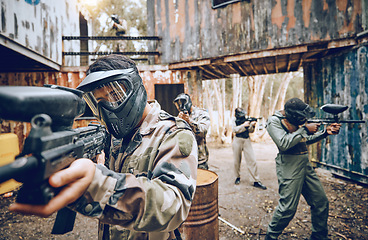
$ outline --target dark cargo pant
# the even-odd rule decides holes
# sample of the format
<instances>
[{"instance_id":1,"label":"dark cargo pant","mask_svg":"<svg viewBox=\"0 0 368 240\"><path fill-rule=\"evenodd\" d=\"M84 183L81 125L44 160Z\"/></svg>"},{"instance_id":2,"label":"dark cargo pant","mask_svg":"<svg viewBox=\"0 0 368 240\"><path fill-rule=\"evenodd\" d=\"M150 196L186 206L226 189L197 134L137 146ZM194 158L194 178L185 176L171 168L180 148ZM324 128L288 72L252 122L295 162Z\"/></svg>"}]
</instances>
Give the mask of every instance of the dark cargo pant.
<instances>
[{"instance_id":1,"label":"dark cargo pant","mask_svg":"<svg viewBox=\"0 0 368 240\"><path fill-rule=\"evenodd\" d=\"M311 208L312 234L311 239L318 239L320 240L327 239L328 231L327 224L329 205L325 192L319 179L311 165L308 159L308 154L296 155L290 155L278 154L276 158L276 168L279 186L279 191L280 199L271 221L268 227L267 234L267 238L276 239L281 234L295 215L301 194L303 195L308 204Z\"/></svg>"}]
</instances>

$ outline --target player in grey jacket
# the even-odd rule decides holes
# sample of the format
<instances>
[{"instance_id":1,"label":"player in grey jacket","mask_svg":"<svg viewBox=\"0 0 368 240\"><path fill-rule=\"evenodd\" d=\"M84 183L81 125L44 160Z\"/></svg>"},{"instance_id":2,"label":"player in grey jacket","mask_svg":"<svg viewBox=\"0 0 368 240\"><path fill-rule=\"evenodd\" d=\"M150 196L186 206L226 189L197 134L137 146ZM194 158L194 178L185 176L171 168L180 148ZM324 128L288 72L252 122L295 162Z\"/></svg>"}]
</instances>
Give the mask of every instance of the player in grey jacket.
<instances>
[{"instance_id":1,"label":"player in grey jacket","mask_svg":"<svg viewBox=\"0 0 368 240\"><path fill-rule=\"evenodd\" d=\"M323 240L328 239L328 230L327 226L328 210L329 203L321 183L309 161L307 145L314 143L330 135L338 134L341 125L336 123L327 126L325 130L319 131L319 124L313 123L306 123L306 120L315 114L311 107L298 98L294 98L286 101L284 111L276 111L274 115L270 116L267 122L267 131L278 148L279 152L276 158L276 169L279 186L279 192L280 198L272 219L268 226L266 240L273 239L277 239L295 215L301 194L303 195L307 202L311 206L312 224L312 232L311 239L316 240Z\"/></svg>"}]
</instances>

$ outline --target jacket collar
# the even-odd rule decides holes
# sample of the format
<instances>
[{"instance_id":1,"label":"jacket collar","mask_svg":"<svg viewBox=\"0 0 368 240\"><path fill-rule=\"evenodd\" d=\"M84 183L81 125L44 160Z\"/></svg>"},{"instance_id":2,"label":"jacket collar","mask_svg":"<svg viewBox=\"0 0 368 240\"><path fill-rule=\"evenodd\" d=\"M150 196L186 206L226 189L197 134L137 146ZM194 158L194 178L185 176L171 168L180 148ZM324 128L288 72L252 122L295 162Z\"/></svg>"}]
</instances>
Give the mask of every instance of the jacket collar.
<instances>
[{"instance_id":1,"label":"jacket collar","mask_svg":"<svg viewBox=\"0 0 368 240\"><path fill-rule=\"evenodd\" d=\"M155 100L151 102L150 101L151 110L143 121L140 128L140 134L142 135L146 135L153 131L156 128L159 121L159 114L161 110L161 107L159 103Z\"/></svg>"}]
</instances>

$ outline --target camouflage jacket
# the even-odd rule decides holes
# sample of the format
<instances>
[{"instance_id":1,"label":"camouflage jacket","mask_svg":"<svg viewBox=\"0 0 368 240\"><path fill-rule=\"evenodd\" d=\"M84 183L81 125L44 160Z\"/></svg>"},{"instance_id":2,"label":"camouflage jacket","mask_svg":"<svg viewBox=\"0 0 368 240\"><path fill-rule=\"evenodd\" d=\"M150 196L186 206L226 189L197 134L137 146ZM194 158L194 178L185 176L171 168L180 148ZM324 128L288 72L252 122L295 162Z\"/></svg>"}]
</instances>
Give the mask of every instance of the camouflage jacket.
<instances>
[{"instance_id":1,"label":"camouflage jacket","mask_svg":"<svg viewBox=\"0 0 368 240\"><path fill-rule=\"evenodd\" d=\"M210 118L208 112L204 109L199 108L192 106L191 112L189 117L190 121L190 125L195 135L197 141L198 147L198 164L200 164L204 163L208 161L209 155L208 149L206 143L206 138L207 132L210 126Z\"/></svg>"},{"instance_id":2,"label":"camouflage jacket","mask_svg":"<svg viewBox=\"0 0 368 240\"><path fill-rule=\"evenodd\" d=\"M160 105L156 102L151 104L152 108L140 127L129 140L120 142L114 141L110 155L110 170L100 164L97 165L93 181L83 196L69 207L87 216L97 218L100 222L111 225L109 230L111 239L175 239L173 231L178 228L188 215L196 187L197 167L197 146L194 135L185 121L174 117L161 110ZM99 230L99 238L103 237Z\"/></svg>"}]
</instances>

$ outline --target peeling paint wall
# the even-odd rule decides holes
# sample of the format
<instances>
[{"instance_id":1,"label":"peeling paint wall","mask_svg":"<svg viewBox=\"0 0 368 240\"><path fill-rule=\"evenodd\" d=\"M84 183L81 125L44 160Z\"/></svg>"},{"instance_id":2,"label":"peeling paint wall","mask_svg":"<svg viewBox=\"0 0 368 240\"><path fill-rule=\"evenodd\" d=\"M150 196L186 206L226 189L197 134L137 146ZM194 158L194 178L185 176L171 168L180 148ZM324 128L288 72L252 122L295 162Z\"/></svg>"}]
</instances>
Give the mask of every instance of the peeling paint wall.
<instances>
[{"instance_id":1,"label":"peeling paint wall","mask_svg":"<svg viewBox=\"0 0 368 240\"><path fill-rule=\"evenodd\" d=\"M216 57L238 53L285 47L327 40L346 38L367 29L362 22L362 13L366 13L362 9L364 0L334 0L330 1L320 0L279 0L243 1L228 5L222 8L212 9L210 0L148 0L148 35L162 36L161 49L161 63L168 63Z\"/></svg>"},{"instance_id":2,"label":"peeling paint wall","mask_svg":"<svg viewBox=\"0 0 368 240\"><path fill-rule=\"evenodd\" d=\"M79 35L79 11L77 5L77 0L47 1L8 0L0 0L1 11L0 24L0 35L12 40L24 47L34 51L47 58L61 65L62 63L62 55L63 47L65 51L79 51L79 42L73 41L69 41L62 46L62 35ZM79 65L79 59L74 58L69 61L76 61L63 64L67 66Z\"/></svg>"},{"instance_id":3,"label":"peeling paint wall","mask_svg":"<svg viewBox=\"0 0 368 240\"><path fill-rule=\"evenodd\" d=\"M343 124L339 135L329 137L312 150L313 159L321 162L335 173L346 176L355 180L368 183L368 44L363 44L351 49L347 50L336 55L312 63L304 64L305 88L305 95L311 106L316 108L328 103L334 103L349 106L348 110L341 114L342 119L361 119L366 120L366 124ZM319 109L317 117L331 117Z\"/></svg>"}]
</instances>

